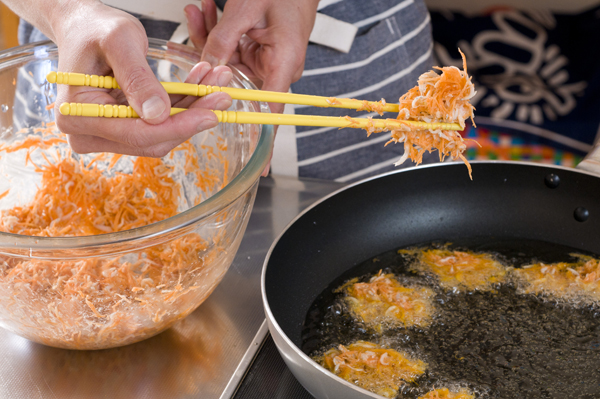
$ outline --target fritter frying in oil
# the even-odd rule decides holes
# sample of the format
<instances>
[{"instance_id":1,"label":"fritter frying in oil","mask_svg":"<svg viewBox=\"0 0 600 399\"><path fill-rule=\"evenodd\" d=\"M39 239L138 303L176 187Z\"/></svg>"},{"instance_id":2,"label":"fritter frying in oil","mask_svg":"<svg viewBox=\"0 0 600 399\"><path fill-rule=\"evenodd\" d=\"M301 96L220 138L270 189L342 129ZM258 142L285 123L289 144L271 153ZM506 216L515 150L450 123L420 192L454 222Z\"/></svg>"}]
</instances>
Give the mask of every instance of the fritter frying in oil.
<instances>
[{"instance_id":1,"label":"fritter frying in oil","mask_svg":"<svg viewBox=\"0 0 600 399\"><path fill-rule=\"evenodd\" d=\"M410 268L417 273L434 275L438 278L441 286L447 289L457 289L487 291L492 290L494 284L505 280L508 268L493 258L490 254L444 249L412 249L399 251L399 253L416 256L418 260Z\"/></svg>"},{"instance_id":2,"label":"fritter frying in oil","mask_svg":"<svg viewBox=\"0 0 600 399\"><path fill-rule=\"evenodd\" d=\"M361 387L384 397L391 398L396 396L400 387L407 382L411 382L426 371L427 364L417 359L411 359L408 355L392 349L386 349L368 341L358 341L347 346L340 345L336 348L331 349L315 360L325 368L340 377Z\"/></svg>"},{"instance_id":3,"label":"fritter frying in oil","mask_svg":"<svg viewBox=\"0 0 600 399\"><path fill-rule=\"evenodd\" d=\"M476 397L470 393L465 389L461 389L457 392L452 392L447 388L439 388L431 391L424 395L419 397L418 399L473 399Z\"/></svg>"},{"instance_id":4,"label":"fritter frying in oil","mask_svg":"<svg viewBox=\"0 0 600 399\"><path fill-rule=\"evenodd\" d=\"M410 327L415 326L424 327L430 324L435 309L432 300L434 293L431 289L417 286L409 287L404 286L397 280L393 274L384 274L380 271L377 275L373 276L369 282L358 282L358 278L352 279L335 291L346 293L344 298L354 316L379 331L383 328L381 323L396 326Z\"/></svg>"},{"instance_id":5,"label":"fritter frying in oil","mask_svg":"<svg viewBox=\"0 0 600 399\"><path fill-rule=\"evenodd\" d=\"M580 260L572 263L562 262L550 264L540 263L528 265L513 271L513 275L516 279L520 292L527 294L542 294L553 298L571 300L578 302L590 303L600 301L600 260L587 256L572 254Z\"/></svg>"}]
</instances>

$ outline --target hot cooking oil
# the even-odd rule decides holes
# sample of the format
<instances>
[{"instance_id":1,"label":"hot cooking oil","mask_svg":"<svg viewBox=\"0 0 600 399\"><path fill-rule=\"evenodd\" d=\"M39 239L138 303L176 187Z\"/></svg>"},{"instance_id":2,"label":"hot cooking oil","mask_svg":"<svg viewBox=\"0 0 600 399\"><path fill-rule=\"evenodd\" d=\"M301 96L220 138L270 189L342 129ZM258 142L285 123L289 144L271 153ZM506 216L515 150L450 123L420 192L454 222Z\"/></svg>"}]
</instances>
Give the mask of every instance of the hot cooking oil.
<instances>
[{"instance_id":1,"label":"hot cooking oil","mask_svg":"<svg viewBox=\"0 0 600 399\"><path fill-rule=\"evenodd\" d=\"M552 398L561 399L574 398L585 399L600 398L600 307L596 304L583 303L520 293L510 278L501 283L495 283L491 290L443 289L434 275L418 275L411 266L416 260L397 249L377 256L354 267L334 281L314 302L307 315L303 331L303 351L313 357L341 344L348 345L359 340L374 342L382 346L405 352L427 363L427 371L414 381L401 386L397 397L415 399L435 388L467 389L478 398ZM396 324L383 325L376 329L354 318L337 288L353 277L365 282L381 270L385 273L392 273L405 283L428 286L434 290L436 311L431 324L426 327L403 327ZM583 253L574 249L537 241L517 240L500 240L488 241L472 239L459 242L417 245L410 248L442 247L490 254L509 269L538 262L573 262L572 253Z\"/></svg>"}]
</instances>

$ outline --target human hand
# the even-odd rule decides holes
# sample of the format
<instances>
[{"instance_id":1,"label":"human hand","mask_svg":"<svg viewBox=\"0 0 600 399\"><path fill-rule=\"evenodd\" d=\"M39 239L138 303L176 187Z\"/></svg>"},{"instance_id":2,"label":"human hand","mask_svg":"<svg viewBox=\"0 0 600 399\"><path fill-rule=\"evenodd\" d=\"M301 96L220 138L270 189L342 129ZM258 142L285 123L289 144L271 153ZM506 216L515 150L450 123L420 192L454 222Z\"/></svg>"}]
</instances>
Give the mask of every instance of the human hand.
<instances>
[{"instance_id":1,"label":"human hand","mask_svg":"<svg viewBox=\"0 0 600 399\"><path fill-rule=\"evenodd\" d=\"M60 130L69 135L69 142L74 151L81 153L104 151L143 156L163 156L179 144L201 131L215 127L219 123L211 109L223 110L231 106L231 98L226 93L214 93L199 99L176 96L169 97L152 72L145 58L148 48L148 41L143 27L137 19L126 13L94 1L84 1L65 13L60 26L54 28L54 39L59 49L59 70L66 72L80 72L99 75L113 74L123 90L111 90L96 88L59 85L56 105L66 102L109 104L123 104L128 102L142 118L132 119L87 118L64 116L55 110L57 124ZM193 68L186 82L223 86L228 84L232 76L230 69L222 65L212 70L209 63L200 63ZM169 117L171 105L190 109L182 113Z\"/></svg>"},{"instance_id":2,"label":"human hand","mask_svg":"<svg viewBox=\"0 0 600 399\"><path fill-rule=\"evenodd\" d=\"M195 47L202 51L202 59L214 65L223 65L229 62L248 76L263 90L287 92L291 84L300 78L303 70L308 40L314 24L318 0L228 0L221 19L217 24L216 4L211 0L202 0L202 11L192 4L185 7L190 38ZM270 107L273 112L282 112L284 105L271 103Z\"/></svg>"}]
</instances>

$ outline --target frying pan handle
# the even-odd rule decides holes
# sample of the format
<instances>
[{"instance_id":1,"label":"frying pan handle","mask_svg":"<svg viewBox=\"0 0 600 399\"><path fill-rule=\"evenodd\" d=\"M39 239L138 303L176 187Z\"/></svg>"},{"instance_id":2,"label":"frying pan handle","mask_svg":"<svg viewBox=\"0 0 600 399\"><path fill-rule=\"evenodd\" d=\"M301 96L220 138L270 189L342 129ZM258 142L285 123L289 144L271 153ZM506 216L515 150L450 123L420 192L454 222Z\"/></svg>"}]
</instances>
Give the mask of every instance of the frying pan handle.
<instances>
[{"instance_id":1,"label":"frying pan handle","mask_svg":"<svg viewBox=\"0 0 600 399\"><path fill-rule=\"evenodd\" d=\"M600 140L597 140L592 149L580 163L577 167L579 169L594 173L597 175L600 175Z\"/></svg>"}]
</instances>

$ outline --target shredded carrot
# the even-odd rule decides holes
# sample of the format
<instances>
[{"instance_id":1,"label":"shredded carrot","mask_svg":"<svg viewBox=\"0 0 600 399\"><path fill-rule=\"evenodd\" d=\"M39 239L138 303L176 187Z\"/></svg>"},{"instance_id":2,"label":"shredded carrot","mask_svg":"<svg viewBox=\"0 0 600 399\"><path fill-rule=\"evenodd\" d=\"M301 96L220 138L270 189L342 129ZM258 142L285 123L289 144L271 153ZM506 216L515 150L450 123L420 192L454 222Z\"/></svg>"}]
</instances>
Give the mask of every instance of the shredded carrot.
<instances>
[{"instance_id":1,"label":"shredded carrot","mask_svg":"<svg viewBox=\"0 0 600 399\"><path fill-rule=\"evenodd\" d=\"M430 122L459 123L461 127L465 128L465 120L470 118L474 125L473 114L474 108L469 101L476 93L472 82L467 73L466 58L459 48L463 61L463 72L453 66L440 68L434 67L442 73L439 74L432 70L419 76L418 85L407 92L399 100L400 110L397 119ZM396 165L402 164L408 158L417 164L422 163L423 153L438 150L441 160L448 156L455 160L460 158L466 165L472 179L472 172L470 164L462 154L466 149L466 144L458 131L443 131L415 130L408 125L402 129L390 129L392 138L386 145L392 142L396 143L403 142L405 151L403 156L397 161Z\"/></svg>"},{"instance_id":2,"label":"shredded carrot","mask_svg":"<svg viewBox=\"0 0 600 399\"><path fill-rule=\"evenodd\" d=\"M377 275L370 278L368 282L359 282L357 278L351 279L335 291L345 293L344 299L354 316L361 321L381 332L386 324L395 327L401 326L406 327L418 326L424 327L429 325L435 309L433 303L434 292L430 288L416 286L412 287L403 286L393 274L383 274L381 270Z\"/></svg>"},{"instance_id":3,"label":"shredded carrot","mask_svg":"<svg viewBox=\"0 0 600 399\"><path fill-rule=\"evenodd\" d=\"M38 148L45 149L51 148L53 145L67 142L65 138L59 138L61 137L45 139L39 136L30 136L16 145L0 144L0 152L10 153L24 149Z\"/></svg>"},{"instance_id":4,"label":"shredded carrot","mask_svg":"<svg viewBox=\"0 0 600 399\"><path fill-rule=\"evenodd\" d=\"M92 302L91 303L86 295L85 301L92 311L97 317L102 318L106 317L106 316L99 313L95 307Z\"/></svg>"},{"instance_id":5,"label":"shredded carrot","mask_svg":"<svg viewBox=\"0 0 600 399\"><path fill-rule=\"evenodd\" d=\"M375 123L372 117L367 117L368 120L367 125L365 129L367 132L367 137L374 133L379 133L383 131L388 131L388 129L386 128L380 128L375 126Z\"/></svg>"},{"instance_id":6,"label":"shredded carrot","mask_svg":"<svg viewBox=\"0 0 600 399\"><path fill-rule=\"evenodd\" d=\"M396 396L400 387L408 382L413 382L419 376L424 373L427 367L426 363L417 359L411 359L407 354L399 352L393 349L386 349L368 341L357 341L346 347L341 345L328 351L314 359L322 366L336 375L361 387L387 398L391 398Z\"/></svg>"},{"instance_id":7,"label":"shredded carrot","mask_svg":"<svg viewBox=\"0 0 600 399\"><path fill-rule=\"evenodd\" d=\"M51 102L53 103L47 105L45 108L46 110L50 110L54 108L55 104L55 102Z\"/></svg>"},{"instance_id":8,"label":"shredded carrot","mask_svg":"<svg viewBox=\"0 0 600 399\"><path fill-rule=\"evenodd\" d=\"M100 169L96 168L92 161L86 166L69 156L56 163L47 160L48 164L37 169L42 175L43 184L36 194L35 200L29 206L15 207L2 213L2 217L17 220L9 225L3 223L3 231L22 235L55 237L60 236L58 232L69 226L78 228L67 235L93 235L131 229L165 219L176 214L177 203L172 201L178 197L179 186L167 175L170 170L160 159L138 157L135 161L132 175L118 173L112 178L105 177ZM152 195L148 196L148 190Z\"/></svg>"},{"instance_id":9,"label":"shredded carrot","mask_svg":"<svg viewBox=\"0 0 600 399\"><path fill-rule=\"evenodd\" d=\"M363 111L376 112L380 115L383 115L383 108L386 104L385 98L384 100L383 97L380 101L376 102L371 102L364 100L362 101L362 105L356 110L359 111Z\"/></svg>"},{"instance_id":10,"label":"shredded carrot","mask_svg":"<svg viewBox=\"0 0 600 399\"><path fill-rule=\"evenodd\" d=\"M361 122L357 121L349 116L345 116L344 118L349 122L349 125L345 126L346 127L356 128L359 127L360 123Z\"/></svg>"},{"instance_id":11,"label":"shredded carrot","mask_svg":"<svg viewBox=\"0 0 600 399\"><path fill-rule=\"evenodd\" d=\"M1 194L0 195L0 199L4 198L5 197L9 194L10 190L11 189L9 189L5 191Z\"/></svg>"},{"instance_id":12,"label":"shredded carrot","mask_svg":"<svg viewBox=\"0 0 600 399\"><path fill-rule=\"evenodd\" d=\"M410 159L418 165L422 162L425 151L430 153L434 150L438 150L441 162L448 156L455 160L460 159L465 163L472 179L472 170L469 163L462 153L468 148L460 132L443 130L418 130L409 123L404 124L401 128L396 127L398 121L420 121L430 123L457 123L464 128L466 120L470 118L474 125L473 114L474 108L469 101L476 93L471 79L467 74L466 58L459 48L463 61L463 71L453 66L440 68L434 67L442 73L440 74L433 70L423 74L419 77L417 86L411 89L399 99L399 114L393 126L389 124L384 128L375 129L371 121L366 125L367 137L376 132L391 131L391 138L385 145L392 143L404 143L404 155L394 164L397 166ZM380 102L373 102L363 101L358 111L364 110L378 112L381 116L386 103L383 98ZM358 124L350 116L345 117L351 123L345 127L358 128Z\"/></svg>"},{"instance_id":13,"label":"shredded carrot","mask_svg":"<svg viewBox=\"0 0 600 399\"><path fill-rule=\"evenodd\" d=\"M509 270L506 266L494 259L492 255L485 253L476 253L456 250L424 248L425 249L410 249L397 251L400 253L417 257L417 262L411 265L411 270L423 274L433 275L438 278L441 286L447 289L460 289L484 291L491 291L495 284L504 281Z\"/></svg>"},{"instance_id":14,"label":"shredded carrot","mask_svg":"<svg viewBox=\"0 0 600 399\"><path fill-rule=\"evenodd\" d=\"M326 102L330 105L338 105L343 104L337 98L333 97L330 97L326 99Z\"/></svg>"},{"instance_id":15,"label":"shredded carrot","mask_svg":"<svg viewBox=\"0 0 600 399\"><path fill-rule=\"evenodd\" d=\"M520 293L537 294L560 300L568 300L576 303L589 304L597 304L600 300L600 259L572 253L572 256L579 258L577 262L539 263L524 266L513 271Z\"/></svg>"},{"instance_id":16,"label":"shredded carrot","mask_svg":"<svg viewBox=\"0 0 600 399\"><path fill-rule=\"evenodd\" d=\"M475 396L468 391L467 389L463 388L456 392L452 392L447 388L439 388L431 391L424 395L419 397L418 399L475 399Z\"/></svg>"},{"instance_id":17,"label":"shredded carrot","mask_svg":"<svg viewBox=\"0 0 600 399\"><path fill-rule=\"evenodd\" d=\"M136 252L103 257L91 256L81 259L48 260L0 255L0 297L5 304L0 309L0 318L4 320L18 319L20 335L53 346L82 349L95 349L124 345L156 334L191 312L214 288L223 271L217 266L224 261L225 231L218 234L208 242L193 231L177 238L150 243ZM0 211L0 231L29 236L61 237L94 235L122 231L144 226L163 220L177 214L181 187L171 176L174 168L160 159L132 157L132 173L123 173L112 169L122 156L113 154L108 169L99 168L99 162L108 162L106 154L99 154L86 164L83 159L77 160L69 150L56 151L54 146L67 147L65 136L49 128L39 136L29 135L21 141L0 146L0 152L26 151L26 159L43 178L32 202ZM175 148L186 156L185 172L195 175L197 187L210 191L227 185L226 141L219 139L217 146L209 151L213 167L203 171L195 146L189 141ZM38 156L35 165L31 160L34 153ZM220 162L223 171L215 169Z\"/></svg>"}]
</instances>

